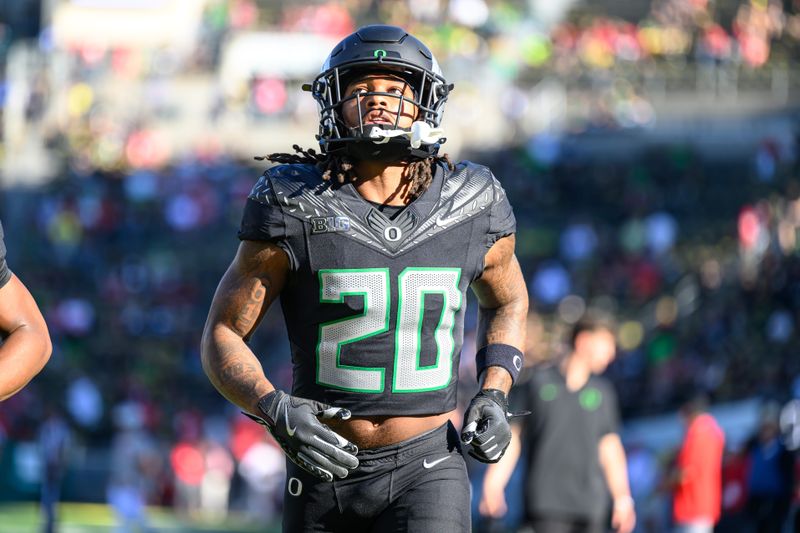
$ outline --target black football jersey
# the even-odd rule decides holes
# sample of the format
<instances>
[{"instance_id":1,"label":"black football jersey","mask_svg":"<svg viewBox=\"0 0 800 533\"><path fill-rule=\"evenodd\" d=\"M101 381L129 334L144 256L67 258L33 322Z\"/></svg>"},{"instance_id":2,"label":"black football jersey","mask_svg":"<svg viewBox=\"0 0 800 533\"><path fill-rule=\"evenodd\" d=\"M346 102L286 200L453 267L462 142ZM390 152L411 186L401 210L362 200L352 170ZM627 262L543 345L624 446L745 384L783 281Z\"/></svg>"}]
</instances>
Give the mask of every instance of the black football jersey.
<instances>
[{"instance_id":1,"label":"black football jersey","mask_svg":"<svg viewBox=\"0 0 800 533\"><path fill-rule=\"evenodd\" d=\"M4 243L4 236L2 226L0 222L0 287L2 287L9 281L11 277L11 273L7 265L6 260L6 249Z\"/></svg>"},{"instance_id":2,"label":"black football jersey","mask_svg":"<svg viewBox=\"0 0 800 533\"><path fill-rule=\"evenodd\" d=\"M392 219L361 197L352 184L334 185L322 180L320 171L313 165L283 165L271 168L258 180L247 201L239 234L240 239L272 241L286 251L292 269L280 297L292 351L294 395L350 409L356 415L415 415L440 413L455 409L457 376L462 342L467 287L482 274L485 253L497 239L515 232L515 219L504 190L488 168L464 161L452 171L442 164L436 167L432 183L425 192Z\"/></svg>"}]
</instances>

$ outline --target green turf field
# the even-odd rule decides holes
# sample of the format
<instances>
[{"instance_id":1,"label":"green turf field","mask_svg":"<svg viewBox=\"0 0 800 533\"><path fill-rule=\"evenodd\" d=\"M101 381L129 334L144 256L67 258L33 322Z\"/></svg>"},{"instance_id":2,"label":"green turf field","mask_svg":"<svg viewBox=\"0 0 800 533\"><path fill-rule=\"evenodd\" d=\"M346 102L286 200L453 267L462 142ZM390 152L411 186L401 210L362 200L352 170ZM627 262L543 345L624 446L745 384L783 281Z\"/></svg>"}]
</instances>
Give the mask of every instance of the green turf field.
<instances>
[{"instance_id":1,"label":"green turf field","mask_svg":"<svg viewBox=\"0 0 800 533\"><path fill-rule=\"evenodd\" d=\"M232 516L222 522L214 523L209 521L191 520L179 517L169 508L148 508L149 523L147 531L151 533L166 532L206 533L213 532L229 532L238 533L261 532L268 533L280 531L279 524L272 524L266 527L262 524L253 524ZM115 516L109 506L101 504L64 503L59 506L59 533L95 533L116 532ZM41 516L38 503L0 504L0 533L41 533Z\"/></svg>"}]
</instances>

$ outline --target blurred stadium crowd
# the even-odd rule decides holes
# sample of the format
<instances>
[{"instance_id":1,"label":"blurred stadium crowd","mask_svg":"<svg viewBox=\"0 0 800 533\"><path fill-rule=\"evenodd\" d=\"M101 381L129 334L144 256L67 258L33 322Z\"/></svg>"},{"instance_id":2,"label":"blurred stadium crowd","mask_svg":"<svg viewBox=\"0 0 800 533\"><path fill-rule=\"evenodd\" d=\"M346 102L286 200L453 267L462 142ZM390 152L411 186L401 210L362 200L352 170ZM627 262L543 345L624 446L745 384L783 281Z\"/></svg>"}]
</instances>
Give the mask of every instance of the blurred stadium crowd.
<instances>
[{"instance_id":1,"label":"blurred stadium crowd","mask_svg":"<svg viewBox=\"0 0 800 533\"><path fill-rule=\"evenodd\" d=\"M247 158L249 148L286 150L293 140L286 132L301 131L310 147L316 123L311 99L300 93L294 76L265 72L226 79L207 75L225 70L229 44L250 31L301 33L336 40L361 24L377 21L405 26L431 45L460 95L447 112L472 120L495 105L501 127L484 138L455 130L457 156L489 165L507 189L519 222L518 253L532 298L529 363L554 358L562 349L562 333L589 306L606 308L620 317L619 357L608 373L618 388L624 419L673 412L686 390L704 390L717 403L753 398L781 403L800 396L800 242L800 116L789 107L800 70L800 1L655 0L629 3L460 0L310 2L206 1L192 46L180 53L169 47L108 47L59 33L57 9L21 54L14 24L0 25L0 56L7 67L0 88L3 128L0 146L6 172L0 205L11 265L38 299L53 334L54 356L42 375L0 409L0 498L34 498L43 479L36 466L51 464L63 474L65 499L110 500L135 518L142 512L113 487L135 486L150 504L174 505L192 516L222 517L231 505L260 520L275 520L282 487L280 452L214 390L200 368L199 339L213 290L237 247L236 232L244 200L263 169ZM707 98L744 102L735 95L749 93L775 105L779 119L792 125L784 136L755 138L751 149L708 150L679 136L648 145L640 140L672 107ZM273 383L290 387L289 348L278 308L269 311L252 343ZM673 449L655 449L647 470L632 469L632 484L648 489L634 494L653 509L647 530L662 531L667 520L657 480ZM472 316L468 318L462 375L465 389L474 388ZM184 87L206 87L192 117L186 116ZM35 185L23 179L25 169L36 167L48 178ZM731 442L731 458L745 458L744 441ZM103 5L98 2L60 2L61 9ZM114 460L120 454L140 458L136 463Z\"/></svg>"}]
</instances>

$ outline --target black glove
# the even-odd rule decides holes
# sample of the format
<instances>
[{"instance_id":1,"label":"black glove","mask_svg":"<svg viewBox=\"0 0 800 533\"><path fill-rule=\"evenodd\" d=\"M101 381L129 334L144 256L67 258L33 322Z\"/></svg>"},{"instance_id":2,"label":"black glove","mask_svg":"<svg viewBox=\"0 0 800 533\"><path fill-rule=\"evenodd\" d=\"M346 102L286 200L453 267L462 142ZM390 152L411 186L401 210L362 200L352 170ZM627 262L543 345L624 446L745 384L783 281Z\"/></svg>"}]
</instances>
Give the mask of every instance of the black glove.
<instances>
[{"instance_id":1,"label":"black glove","mask_svg":"<svg viewBox=\"0 0 800 533\"><path fill-rule=\"evenodd\" d=\"M296 464L313 475L325 481L333 481L334 477L345 478L351 470L356 468L359 462L355 455L358 451L357 447L321 423L318 419L348 420L351 415L349 410L330 406L319 402L288 395L278 389L262 397L258 404L258 409L265 415L263 419L245 412L244 414L267 428L289 458Z\"/></svg>"},{"instance_id":2,"label":"black glove","mask_svg":"<svg viewBox=\"0 0 800 533\"><path fill-rule=\"evenodd\" d=\"M504 392L497 389L483 389L472 400L465 413L461 439L464 444L471 444L468 454L478 460L485 463L496 463L501 459L511 440L511 429L508 421L513 417L531 414L527 412L514 414L508 413L508 401Z\"/></svg>"}]
</instances>

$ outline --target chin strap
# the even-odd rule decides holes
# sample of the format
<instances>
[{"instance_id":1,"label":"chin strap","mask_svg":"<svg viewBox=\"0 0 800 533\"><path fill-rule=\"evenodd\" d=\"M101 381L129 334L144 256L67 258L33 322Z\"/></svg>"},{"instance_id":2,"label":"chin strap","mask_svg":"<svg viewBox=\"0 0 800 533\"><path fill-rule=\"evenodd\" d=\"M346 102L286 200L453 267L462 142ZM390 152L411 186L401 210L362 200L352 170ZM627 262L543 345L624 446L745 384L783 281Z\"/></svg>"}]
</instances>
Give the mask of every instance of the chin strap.
<instances>
[{"instance_id":1,"label":"chin strap","mask_svg":"<svg viewBox=\"0 0 800 533\"><path fill-rule=\"evenodd\" d=\"M405 136L410 139L410 146L415 149L419 148L423 144L431 145L439 142L444 135L444 130L441 128L434 128L424 121L415 121L409 130L401 129L385 130L378 127L372 127L369 136L375 144L383 144L388 142L392 138Z\"/></svg>"}]
</instances>

